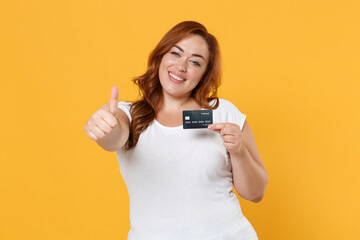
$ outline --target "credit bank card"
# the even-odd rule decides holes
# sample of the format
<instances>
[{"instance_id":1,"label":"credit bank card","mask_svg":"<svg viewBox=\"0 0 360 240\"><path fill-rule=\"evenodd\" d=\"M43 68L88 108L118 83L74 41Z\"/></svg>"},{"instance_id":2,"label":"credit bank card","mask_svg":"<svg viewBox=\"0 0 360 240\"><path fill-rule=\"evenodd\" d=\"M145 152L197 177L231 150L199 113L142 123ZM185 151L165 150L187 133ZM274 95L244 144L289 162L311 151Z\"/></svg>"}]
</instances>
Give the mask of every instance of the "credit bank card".
<instances>
[{"instance_id":1,"label":"credit bank card","mask_svg":"<svg viewBox=\"0 0 360 240\"><path fill-rule=\"evenodd\" d=\"M190 111L183 111L183 129L205 128L209 127L207 126L213 123L213 115L212 110L194 110Z\"/></svg>"}]
</instances>

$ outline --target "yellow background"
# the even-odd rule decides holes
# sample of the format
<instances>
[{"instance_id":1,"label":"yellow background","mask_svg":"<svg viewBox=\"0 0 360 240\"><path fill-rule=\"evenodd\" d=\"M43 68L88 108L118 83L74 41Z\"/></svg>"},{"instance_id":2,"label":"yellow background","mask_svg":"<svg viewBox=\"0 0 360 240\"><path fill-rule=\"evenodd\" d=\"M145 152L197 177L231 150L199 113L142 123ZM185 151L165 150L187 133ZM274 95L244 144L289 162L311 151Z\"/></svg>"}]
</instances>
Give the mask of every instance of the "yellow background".
<instances>
[{"instance_id":1,"label":"yellow background","mask_svg":"<svg viewBox=\"0 0 360 240\"><path fill-rule=\"evenodd\" d=\"M360 36L359 1L289 1L285 0L263 1L139 1L89 0L33 1L1 0L0 5L0 36L1 122L0 129L1 143L0 160L0 239L125 239L129 230L129 203L127 190L120 173L116 154L104 151L84 133L83 127L92 113L109 101L111 86L119 86L120 100L135 100L137 92L130 79L145 72L148 55L163 35L173 26L182 20L195 20L204 24L219 40L223 62L223 83L220 89L220 97L230 100L245 114L254 134L260 154L269 174L269 184L264 199L256 204L239 198L244 213L256 230L260 239L328 239L354 239L360 236L359 124Z\"/></svg>"}]
</instances>

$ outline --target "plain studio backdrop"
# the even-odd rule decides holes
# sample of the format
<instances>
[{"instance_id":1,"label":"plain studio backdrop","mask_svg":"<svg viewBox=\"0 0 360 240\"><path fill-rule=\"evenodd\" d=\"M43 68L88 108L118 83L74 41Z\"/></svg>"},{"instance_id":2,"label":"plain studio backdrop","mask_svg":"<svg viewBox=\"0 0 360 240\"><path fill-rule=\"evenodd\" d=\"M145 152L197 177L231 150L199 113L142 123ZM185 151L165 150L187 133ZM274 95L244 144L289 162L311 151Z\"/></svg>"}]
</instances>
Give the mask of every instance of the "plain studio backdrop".
<instances>
[{"instance_id":1,"label":"plain studio backdrop","mask_svg":"<svg viewBox=\"0 0 360 240\"><path fill-rule=\"evenodd\" d=\"M0 132L1 140L0 163L0 239L33 239L39 240L54 239L125 239L130 227L129 218L129 201L126 187L120 173L116 154L104 151L84 133L83 128L90 115L109 100L112 85L118 85L120 100L135 100L138 93L130 79L145 72L148 55L165 33L177 23L186 20L195 20L205 25L219 40L223 63L223 82L220 88L220 97L230 100L245 114L254 134L260 154L269 174L269 183L264 199L256 204L239 197L243 212L255 228L260 239L282 240L354 239L360 235L359 220L359 169L360 165L359 130L360 32L359 1L289 1L283 0L263 1L117 1L113 0L95 1L82 0L40 1L1 0L0 5L0 94L1 119Z\"/></svg>"}]
</instances>

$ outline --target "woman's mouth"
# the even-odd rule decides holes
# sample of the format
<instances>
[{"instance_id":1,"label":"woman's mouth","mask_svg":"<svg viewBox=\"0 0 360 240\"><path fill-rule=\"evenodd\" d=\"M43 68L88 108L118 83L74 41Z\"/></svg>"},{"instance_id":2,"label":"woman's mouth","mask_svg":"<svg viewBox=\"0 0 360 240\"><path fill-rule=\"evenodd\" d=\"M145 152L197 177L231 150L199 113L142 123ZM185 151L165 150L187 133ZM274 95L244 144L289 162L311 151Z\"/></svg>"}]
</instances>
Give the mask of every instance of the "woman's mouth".
<instances>
[{"instance_id":1,"label":"woman's mouth","mask_svg":"<svg viewBox=\"0 0 360 240\"><path fill-rule=\"evenodd\" d=\"M180 83L185 81L186 79L180 77L170 72L169 73L170 80L176 83Z\"/></svg>"}]
</instances>

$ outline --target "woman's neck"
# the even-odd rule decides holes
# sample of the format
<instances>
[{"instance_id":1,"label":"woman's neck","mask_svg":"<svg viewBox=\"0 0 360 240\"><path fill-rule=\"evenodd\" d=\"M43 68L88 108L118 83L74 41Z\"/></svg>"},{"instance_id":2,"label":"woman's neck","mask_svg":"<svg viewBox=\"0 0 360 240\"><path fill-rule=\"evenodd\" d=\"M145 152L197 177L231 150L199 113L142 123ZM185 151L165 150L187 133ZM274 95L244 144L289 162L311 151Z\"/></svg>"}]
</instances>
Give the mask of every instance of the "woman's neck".
<instances>
[{"instance_id":1,"label":"woman's neck","mask_svg":"<svg viewBox=\"0 0 360 240\"><path fill-rule=\"evenodd\" d=\"M197 110L201 109L201 107L193 98L189 96L187 97L177 98L169 96L163 95L162 101L159 105L158 111L165 112L174 112L181 111L185 109L192 110Z\"/></svg>"}]
</instances>

